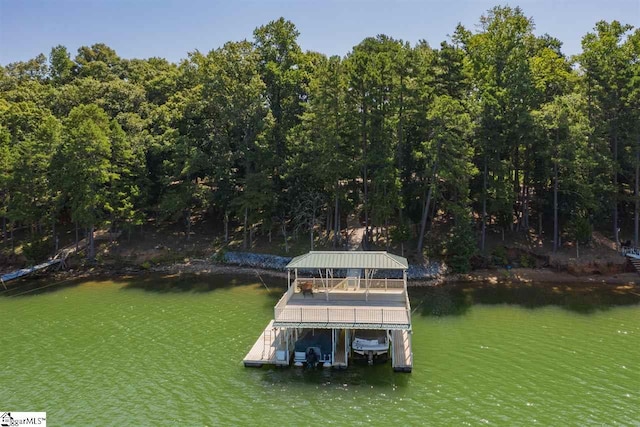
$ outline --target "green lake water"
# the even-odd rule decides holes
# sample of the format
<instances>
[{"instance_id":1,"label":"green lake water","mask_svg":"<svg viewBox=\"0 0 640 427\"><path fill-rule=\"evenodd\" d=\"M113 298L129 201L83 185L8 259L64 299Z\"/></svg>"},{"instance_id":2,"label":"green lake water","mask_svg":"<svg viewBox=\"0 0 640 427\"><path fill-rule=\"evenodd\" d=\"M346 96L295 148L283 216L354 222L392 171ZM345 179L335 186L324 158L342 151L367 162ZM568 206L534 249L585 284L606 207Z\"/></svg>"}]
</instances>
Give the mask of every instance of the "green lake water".
<instances>
[{"instance_id":1,"label":"green lake water","mask_svg":"<svg viewBox=\"0 0 640 427\"><path fill-rule=\"evenodd\" d=\"M2 366L0 373L0 411L46 411L49 425L190 425L481 425L640 425L640 298L611 291L573 294L569 291L496 288L473 290L461 288L412 290L414 371L410 374L393 373L390 365L350 366L346 371L261 368L244 368L240 362L273 315L273 307L283 289L268 291L253 279L215 276L174 279L151 277L116 282L108 281L65 283L30 291L47 283L23 284L0 295Z\"/></svg>"}]
</instances>

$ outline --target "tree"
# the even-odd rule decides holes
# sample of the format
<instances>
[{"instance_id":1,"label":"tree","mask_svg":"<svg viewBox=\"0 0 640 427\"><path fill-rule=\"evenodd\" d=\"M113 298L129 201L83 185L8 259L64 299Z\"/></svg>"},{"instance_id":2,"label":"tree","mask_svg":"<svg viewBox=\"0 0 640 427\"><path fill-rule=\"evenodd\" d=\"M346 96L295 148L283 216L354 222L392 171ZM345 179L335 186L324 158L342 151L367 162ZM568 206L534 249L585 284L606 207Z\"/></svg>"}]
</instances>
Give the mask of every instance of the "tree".
<instances>
[{"instance_id":1,"label":"tree","mask_svg":"<svg viewBox=\"0 0 640 427\"><path fill-rule=\"evenodd\" d=\"M58 85L67 83L72 79L75 66L75 63L70 59L70 55L66 47L61 45L55 46L57 47L52 48L49 57L50 73L53 83Z\"/></svg>"},{"instance_id":2,"label":"tree","mask_svg":"<svg viewBox=\"0 0 640 427\"><path fill-rule=\"evenodd\" d=\"M2 236L3 244L6 244L7 230L7 217L10 192L10 183L12 176L12 168L13 164L12 157L12 151L10 145L10 135L7 129L0 125L0 214L2 217Z\"/></svg>"},{"instance_id":3,"label":"tree","mask_svg":"<svg viewBox=\"0 0 640 427\"><path fill-rule=\"evenodd\" d=\"M367 245L371 237L369 228L372 211L377 210L376 219L386 221L391 213L400 208L399 189L395 187L398 170L398 137L399 122L404 127L404 104L404 96L397 95L406 91L406 76L402 74L402 84L400 84L399 68L395 65L398 60L402 62L407 56L402 51L409 48L401 42L384 35L380 35L375 38L369 37L353 48L344 61L347 72L347 102L353 122L352 127L356 129L359 142L360 159L363 187L363 206L365 221L364 245ZM358 117L357 126L354 117ZM373 189L374 195L370 196Z\"/></svg>"},{"instance_id":4,"label":"tree","mask_svg":"<svg viewBox=\"0 0 640 427\"><path fill-rule=\"evenodd\" d=\"M78 50L75 59L77 66L77 72L80 77L92 77L99 81L103 81L115 79L121 76L123 72L120 59L114 50L108 46L102 43L98 43L91 46L81 46Z\"/></svg>"},{"instance_id":5,"label":"tree","mask_svg":"<svg viewBox=\"0 0 640 427\"><path fill-rule=\"evenodd\" d=\"M572 94L557 97L533 114L542 131L541 140L545 142L543 151L543 155L551 159L553 173L550 178L553 188L553 252L557 252L560 232L559 216L563 212L563 217L571 218L575 221L587 219L593 213L596 206L594 187L598 183L594 180L590 186L589 182L596 165L597 157L589 152L588 137L590 129L586 114L586 100L578 94ZM569 207L561 211L560 205Z\"/></svg>"},{"instance_id":6,"label":"tree","mask_svg":"<svg viewBox=\"0 0 640 427\"><path fill-rule=\"evenodd\" d=\"M209 53L207 66L203 68L203 107L205 117L210 118L210 122L205 122L207 127L203 148L212 167L211 173L212 203L223 213L225 226L225 241L228 240L229 217L233 210L232 205L234 199L244 192L243 185L252 181L247 179L248 175L257 173L262 174L264 168L260 164L263 156L268 156L259 142L265 138L265 132L269 132L270 124L265 99L265 86L258 71L260 56L251 43L245 41L236 43L227 43L220 49ZM248 203L240 209L239 216L248 218L244 211L244 207L252 211L259 206ZM268 180L269 173L264 173L264 177Z\"/></svg>"},{"instance_id":7,"label":"tree","mask_svg":"<svg viewBox=\"0 0 640 427\"><path fill-rule=\"evenodd\" d=\"M634 159L633 163L634 169L634 247L640 247L640 29L636 29L632 35L627 40L626 47L629 51L629 55L632 69L632 77L628 82L626 108L630 113L629 117L631 122L629 136L632 140L635 139L634 150Z\"/></svg>"},{"instance_id":8,"label":"tree","mask_svg":"<svg viewBox=\"0 0 640 427\"><path fill-rule=\"evenodd\" d=\"M110 207L110 218L112 229L117 230L117 225L120 224L129 229L141 223L143 216L140 207L141 196L140 185L140 176L144 176L145 170L141 151L133 146L131 136L126 134L118 122L114 118L109 125L109 136L111 143L111 152L110 163L112 175L112 179L108 188L108 203Z\"/></svg>"},{"instance_id":9,"label":"tree","mask_svg":"<svg viewBox=\"0 0 640 427\"><path fill-rule=\"evenodd\" d=\"M61 134L61 125L55 117L49 115L41 122L36 130L24 139L16 142L13 148L13 173L9 183L11 190L11 200L9 204L9 217L15 222L21 222L30 225L32 234L40 231L40 224L55 222L56 218L56 192L50 182L50 167L52 154L57 149Z\"/></svg>"},{"instance_id":10,"label":"tree","mask_svg":"<svg viewBox=\"0 0 640 427\"><path fill-rule=\"evenodd\" d=\"M533 87L529 56L537 44L533 32L533 21L525 16L520 8L514 8L497 6L480 19L481 31L472 35L463 30L459 30L459 36L468 53L480 109L479 128L477 133L480 158L483 170L480 194L482 202L482 232L480 246L484 251L487 220L490 214L498 219L502 228L512 227L514 206L520 191L521 153L526 136L530 134L530 123L529 110L534 101L535 93Z\"/></svg>"},{"instance_id":11,"label":"tree","mask_svg":"<svg viewBox=\"0 0 640 427\"><path fill-rule=\"evenodd\" d=\"M351 131L346 117L348 112L345 97L346 87L344 65L339 57L335 56L330 58L320 57L316 58L316 66L314 76L309 85L309 100L301 117L301 125L290 135L292 151L287 167L292 178L288 180L296 183L305 191L320 192L327 195L327 203L328 223L333 222L333 237L333 246L337 247L340 236L340 222L341 202L345 202L346 194L345 183L356 178L356 172L352 159L356 157L355 147L351 142Z\"/></svg>"},{"instance_id":12,"label":"tree","mask_svg":"<svg viewBox=\"0 0 640 427\"><path fill-rule=\"evenodd\" d=\"M258 69L265 86L265 93L273 123L264 141L269 148L264 151L260 168L264 168L263 174L270 177L269 181L274 185L272 192L274 196L272 200L273 206L263 211L268 216L270 211L288 211L286 204L281 196L284 188L288 185L282 180L286 174L285 161L290 153L286 144L288 134L299 122L299 117L302 112L302 103L306 101L307 95L306 81L307 65L297 41L299 33L293 23L282 18L278 19L258 28L254 31L254 45L259 57ZM268 222L271 215L263 218Z\"/></svg>"},{"instance_id":13,"label":"tree","mask_svg":"<svg viewBox=\"0 0 640 427\"><path fill-rule=\"evenodd\" d=\"M446 194L451 204L461 208L453 209L456 213L464 211L468 207L469 185L470 178L478 171L472 163L473 153L469 140L474 131L470 115L461 102L443 94L435 99L432 108L427 117L430 123L432 131L430 138L425 142L421 155L430 158L427 162L431 175L425 192L427 194L422 214L417 248L418 252L422 253L427 222L430 205L436 193Z\"/></svg>"},{"instance_id":14,"label":"tree","mask_svg":"<svg viewBox=\"0 0 640 427\"><path fill-rule=\"evenodd\" d=\"M110 204L109 191L109 185L118 178L113 172L111 161L112 155L111 131L108 115L97 106L90 104L73 108L65 121L62 142L55 154L54 165L56 172L56 182L70 208L72 220L88 228L89 249L88 258L92 260L95 256L95 249L93 236L95 227L102 220L109 216L114 207Z\"/></svg>"},{"instance_id":15,"label":"tree","mask_svg":"<svg viewBox=\"0 0 640 427\"><path fill-rule=\"evenodd\" d=\"M624 146L624 131L626 116L629 112L626 108L625 102L628 95L629 81L632 77L632 71L630 50L624 48L624 40L627 33L633 28L629 25L624 25L617 21L607 22L601 21L596 24L594 33L589 33L583 37L582 42L583 51L579 58L586 82L586 91L589 102L589 116L592 123L594 132L592 138L601 138L609 142L611 164L610 171L612 186L608 195L609 205L613 207L611 216L615 241L619 246L619 202L621 166L621 146Z\"/></svg>"}]
</instances>

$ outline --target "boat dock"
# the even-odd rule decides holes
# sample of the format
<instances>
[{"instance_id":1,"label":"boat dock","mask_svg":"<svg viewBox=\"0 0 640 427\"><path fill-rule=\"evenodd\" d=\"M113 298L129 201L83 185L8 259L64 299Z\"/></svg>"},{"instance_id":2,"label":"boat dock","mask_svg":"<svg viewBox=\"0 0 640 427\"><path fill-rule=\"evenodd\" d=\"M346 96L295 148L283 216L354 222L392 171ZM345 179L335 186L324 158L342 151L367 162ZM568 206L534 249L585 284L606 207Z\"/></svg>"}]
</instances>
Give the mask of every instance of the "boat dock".
<instances>
[{"instance_id":1,"label":"boat dock","mask_svg":"<svg viewBox=\"0 0 640 427\"><path fill-rule=\"evenodd\" d=\"M397 372L412 372L413 358L411 343L411 309L407 289L407 277L408 261L404 258L381 251L360 252L342 251L323 252L316 251L295 258L287 265L288 275L288 288L274 308L274 316L244 359L244 366L259 367L265 365L287 366L292 360L296 366L346 368L352 359L366 359L369 364L391 360L393 370Z\"/></svg>"}]
</instances>

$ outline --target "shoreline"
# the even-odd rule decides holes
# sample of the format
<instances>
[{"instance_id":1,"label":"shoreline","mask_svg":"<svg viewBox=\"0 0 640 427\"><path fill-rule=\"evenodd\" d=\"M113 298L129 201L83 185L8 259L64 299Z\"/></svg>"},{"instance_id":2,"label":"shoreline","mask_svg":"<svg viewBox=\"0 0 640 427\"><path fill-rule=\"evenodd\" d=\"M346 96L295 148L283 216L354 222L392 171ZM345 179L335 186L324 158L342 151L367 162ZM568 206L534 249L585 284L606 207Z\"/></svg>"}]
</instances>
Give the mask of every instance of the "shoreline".
<instances>
[{"instance_id":1,"label":"shoreline","mask_svg":"<svg viewBox=\"0 0 640 427\"><path fill-rule=\"evenodd\" d=\"M610 274L586 275L575 275L565 271L559 271L543 268L538 269L532 268L517 268L509 271L505 270L478 270L470 273L450 275L444 278L444 283L476 283L484 285L493 285L501 284L539 286L558 285L569 285L590 287L595 285L610 286L619 286L623 285L632 286L637 286L640 281L640 275L634 272Z\"/></svg>"},{"instance_id":2,"label":"shoreline","mask_svg":"<svg viewBox=\"0 0 640 427\"><path fill-rule=\"evenodd\" d=\"M622 273L606 275L574 275L564 271L558 271L550 269L518 268L509 271L505 270L477 270L470 273L444 275L429 279L418 279L408 280L408 287L412 288L457 285L464 284L468 286L479 285L477 286L497 285L546 287L558 285L569 285L579 287L610 286L638 286L640 279L639 273ZM51 275L57 279L72 280L76 279L107 278L124 278L152 274L179 275L183 274L206 275L234 275L255 276L261 281L263 276L272 279L286 280L288 274L282 271L248 266L224 264L199 260L195 260L188 262L157 265L147 269L128 266L105 266L85 267L56 272ZM40 275L32 277L44 277Z\"/></svg>"},{"instance_id":3,"label":"shoreline","mask_svg":"<svg viewBox=\"0 0 640 427\"><path fill-rule=\"evenodd\" d=\"M567 272L541 268L517 268L509 271L505 270L478 270L471 273L444 275L429 279L408 279L408 287L439 286L453 283L506 284L536 285L565 284L592 286L597 284L614 286L621 285L637 285L640 281L640 275L636 273L622 273L606 275L574 275ZM159 266L146 271L159 273L182 274L225 274L262 275L274 278L284 279L288 278L286 272L275 270L237 265L222 264L203 261L182 263Z\"/></svg>"}]
</instances>

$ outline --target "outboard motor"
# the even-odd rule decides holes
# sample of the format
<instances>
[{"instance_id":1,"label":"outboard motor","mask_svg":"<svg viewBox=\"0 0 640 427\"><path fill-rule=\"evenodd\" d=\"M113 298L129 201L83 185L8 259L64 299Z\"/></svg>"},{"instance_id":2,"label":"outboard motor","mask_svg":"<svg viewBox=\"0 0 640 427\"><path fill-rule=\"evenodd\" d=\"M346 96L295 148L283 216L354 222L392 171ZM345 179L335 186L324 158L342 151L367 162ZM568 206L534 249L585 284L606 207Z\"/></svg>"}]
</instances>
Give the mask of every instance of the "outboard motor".
<instances>
[{"instance_id":1,"label":"outboard motor","mask_svg":"<svg viewBox=\"0 0 640 427\"><path fill-rule=\"evenodd\" d=\"M311 347L307 349L306 354L306 363L308 368L316 367L318 360L318 358L313 348L312 349Z\"/></svg>"}]
</instances>

